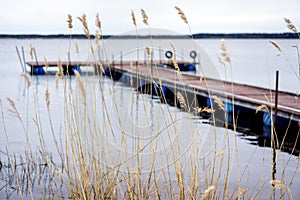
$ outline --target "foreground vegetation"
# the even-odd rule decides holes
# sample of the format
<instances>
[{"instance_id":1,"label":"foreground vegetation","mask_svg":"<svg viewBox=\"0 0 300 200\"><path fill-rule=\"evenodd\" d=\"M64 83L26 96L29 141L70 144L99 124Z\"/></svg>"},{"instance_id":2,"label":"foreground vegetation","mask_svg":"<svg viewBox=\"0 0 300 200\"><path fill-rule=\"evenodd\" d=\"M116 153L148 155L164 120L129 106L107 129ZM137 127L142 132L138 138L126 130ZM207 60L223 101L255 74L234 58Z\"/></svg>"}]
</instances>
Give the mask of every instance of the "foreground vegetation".
<instances>
[{"instance_id":1,"label":"foreground vegetation","mask_svg":"<svg viewBox=\"0 0 300 200\"><path fill-rule=\"evenodd\" d=\"M223 128L221 141L214 115L214 108L200 108L193 104L184 91L174 93L181 110L174 111L162 102L155 104L162 112L162 121L158 130L143 129L141 125L149 115L147 104L152 106L153 100L147 95L138 93L134 83L135 79L132 76L130 80L131 86L128 99L130 107L119 106L117 87L113 85L108 87L103 83L104 79L102 75L104 68L99 61L99 65L95 67L93 76L84 75L75 70L75 80L63 72L61 65L56 75L56 92L62 95L61 105L52 105L51 98L56 96L50 93L54 89L47 86L44 95L45 115L41 115L37 112L40 99L36 92L36 88L31 86L33 79L26 74L22 74L27 86L28 103L24 113L19 110L13 99L6 99L10 105L9 112L21 126L26 140L25 154L13 155L8 137L10 130L6 129L7 112L2 109L2 99L0 103L1 115L3 130L7 145L6 152L2 152L6 157L1 157L0 169L5 175L2 181L6 183L0 189L7 198L34 199L44 198L55 199L242 199L265 198L265 188L269 189L269 198L292 198L291 186L298 171L299 159L292 177L285 178L285 167L276 170L275 161L280 161L281 151L274 148L275 156L271 164L272 168L250 190L241 182L248 178L245 173L253 157L242 167L239 162L240 154L236 140L231 141L229 134L233 134L236 139L236 117L233 109L232 113L233 121L233 132ZM196 113L205 112L211 114L210 122L212 126L202 131L193 125L191 120L184 121L186 126L191 127L188 133L192 137L188 144L183 142L182 129L182 120L189 118ZM98 51L105 49L100 37L102 35L101 22L97 15L96 20L97 31L95 35L95 45L93 43L85 15L78 18L83 25L85 34L90 43L91 59L98 60ZM219 60L224 67L231 67L231 59L223 40ZM212 143L211 147L203 153L203 137L206 130L208 130ZM53 110L61 110L63 123L62 127L57 126L57 116L53 116ZM32 132L36 133L40 144L36 148L29 142ZM151 36L151 31L146 12L141 10L143 22L148 28ZM179 15L190 30L187 18L180 8L176 7ZM71 35L73 18L69 15L67 20ZM225 110L222 102L215 96L215 101L221 110ZM272 128L272 148L276 141L276 131ZM119 109L126 109L131 111L127 116L123 117ZM124 120L131 117L131 121L135 126L128 127ZM143 108L140 114L145 117L139 117L135 110L139 106ZM134 12L132 12L132 21L137 31L137 25ZM149 64L152 57L148 46L146 50ZM35 111L29 111L29 102L33 102ZM287 166L293 156L291 154L283 165ZM277 179L273 173L281 174L281 179ZM175 67L177 61L174 55L173 60ZM277 44L272 42L275 47L281 50ZM161 148L162 142L169 143ZM234 105L234 98L228 100ZM69 51L73 42L71 37ZM267 108L262 105L258 110ZM176 68L180 79L180 70ZM46 135L51 135L51 142ZM176 52L175 46L170 47ZM237 177L233 174L237 170ZM75 42L76 53L78 48ZM32 61L34 56L31 51ZM237 162L236 166L231 164Z\"/></svg>"}]
</instances>

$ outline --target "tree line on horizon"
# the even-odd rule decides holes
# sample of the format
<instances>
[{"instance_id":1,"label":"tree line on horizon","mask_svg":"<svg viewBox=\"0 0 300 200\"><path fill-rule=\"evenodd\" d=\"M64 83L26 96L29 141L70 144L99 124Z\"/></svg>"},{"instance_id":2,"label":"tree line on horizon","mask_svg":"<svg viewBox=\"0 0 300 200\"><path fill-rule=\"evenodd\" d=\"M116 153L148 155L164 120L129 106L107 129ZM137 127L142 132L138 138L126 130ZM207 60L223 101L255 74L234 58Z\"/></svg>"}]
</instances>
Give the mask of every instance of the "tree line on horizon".
<instances>
[{"instance_id":1,"label":"tree line on horizon","mask_svg":"<svg viewBox=\"0 0 300 200\"><path fill-rule=\"evenodd\" d=\"M191 35L139 35L137 36L141 39L145 38L146 39L152 37L150 38L156 39L175 38L182 39L186 38L203 39L217 39L221 38L236 39L261 39L265 38L272 39L298 39L299 37L299 33L295 33L287 32L285 33L198 33ZM87 37L83 34L71 34L73 35L67 34L0 34L0 38L4 39L7 38L25 39L36 38L42 38L49 39L54 38L52 39L59 38L70 38L70 36L75 39L84 39ZM107 39L113 37L116 39L129 39L131 38L136 39L136 35L103 35L101 36L103 39ZM94 35L91 35L91 38L94 38Z\"/></svg>"}]
</instances>

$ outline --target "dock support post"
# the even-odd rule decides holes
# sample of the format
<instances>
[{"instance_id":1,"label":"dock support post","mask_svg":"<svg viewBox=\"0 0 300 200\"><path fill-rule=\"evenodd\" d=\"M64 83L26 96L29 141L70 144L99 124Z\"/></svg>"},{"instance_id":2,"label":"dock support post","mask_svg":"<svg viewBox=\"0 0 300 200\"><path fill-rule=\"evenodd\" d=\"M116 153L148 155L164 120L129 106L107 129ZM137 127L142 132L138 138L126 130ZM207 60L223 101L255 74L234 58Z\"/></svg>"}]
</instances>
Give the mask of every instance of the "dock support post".
<instances>
[{"instance_id":1,"label":"dock support post","mask_svg":"<svg viewBox=\"0 0 300 200\"><path fill-rule=\"evenodd\" d=\"M275 88L276 86L275 91L275 101L274 116L275 114L274 119L274 128L276 128L277 119L278 107L278 88L279 76L279 72L277 69L276 74L276 84Z\"/></svg>"},{"instance_id":2,"label":"dock support post","mask_svg":"<svg viewBox=\"0 0 300 200\"><path fill-rule=\"evenodd\" d=\"M271 140L271 146L273 150L272 157L272 180L275 181L276 179L276 172L277 174L276 166L277 162L276 164L276 139L275 134L277 134L276 131L277 116L278 108L278 88L279 76L279 72L277 69L276 74L275 99L274 117L273 127L273 131L270 132L272 133ZM273 198L276 199L275 196L275 184L272 184L273 190Z\"/></svg>"}]
</instances>

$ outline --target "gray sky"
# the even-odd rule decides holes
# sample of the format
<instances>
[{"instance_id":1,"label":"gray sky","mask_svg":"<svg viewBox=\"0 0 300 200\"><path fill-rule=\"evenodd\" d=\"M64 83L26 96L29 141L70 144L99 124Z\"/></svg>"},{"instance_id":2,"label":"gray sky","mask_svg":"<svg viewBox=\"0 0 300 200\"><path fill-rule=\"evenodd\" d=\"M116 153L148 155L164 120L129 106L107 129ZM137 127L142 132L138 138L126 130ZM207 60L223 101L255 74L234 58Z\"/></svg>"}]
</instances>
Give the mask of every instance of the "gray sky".
<instances>
[{"instance_id":1,"label":"gray sky","mask_svg":"<svg viewBox=\"0 0 300 200\"><path fill-rule=\"evenodd\" d=\"M145 24L143 24L140 12L141 7L145 10L149 18L149 23L151 28L157 28L166 29L182 33L189 33L189 29L178 16L174 6L180 7L186 15L193 33L203 32L206 33L225 33L248 32L286 32L288 31L283 20L284 16L288 18L300 29L300 0L198 0L110 0L2 0L0 10L0 34L19 34L23 33L28 34L41 34L70 33L66 22L68 14L72 14L74 23L73 33L83 33L81 25L76 17L86 14L89 26L92 33L95 29L94 22L96 14L99 13L104 34L121 34L134 29L131 18L131 10L134 10L137 20L138 28L146 28Z\"/></svg>"}]
</instances>

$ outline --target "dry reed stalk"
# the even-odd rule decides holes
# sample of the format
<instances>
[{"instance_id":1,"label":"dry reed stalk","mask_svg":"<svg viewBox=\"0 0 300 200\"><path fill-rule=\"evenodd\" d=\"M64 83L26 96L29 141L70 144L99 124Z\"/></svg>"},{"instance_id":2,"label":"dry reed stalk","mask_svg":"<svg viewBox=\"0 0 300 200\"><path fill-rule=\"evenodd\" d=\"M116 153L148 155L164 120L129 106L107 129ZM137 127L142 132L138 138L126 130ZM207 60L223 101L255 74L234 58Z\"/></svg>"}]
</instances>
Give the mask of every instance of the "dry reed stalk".
<instances>
[{"instance_id":1,"label":"dry reed stalk","mask_svg":"<svg viewBox=\"0 0 300 200\"><path fill-rule=\"evenodd\" d=\"M63 80L64 78L63 67L62 66L62 62L59 58L58 63L58 65L57 63L59 70L58 72L59 74L62 78Z\"/></svg>"},{"instance_id":2,"label":"dry reed stalk","mask_svg":"<svg viewBox=\"0 0 300 200\"><path fill-rule=\"evenodd\" d=\"M94 38L96 46L99 48L100 48L99 40L100 40L99 30L96 30L95 33L95 40Z\"/></svg>"},{"instance_id":3,"label":"dry reed stalk","mask_svg":"<svg viewBox=\"0 0 300 200\"><path fill-rule=\"evenodd\" d=\"M22 120L21 117L20 113L19 113L14 101L10 98L8 96L7 99L12 109L7 110L12 114L12 115L20 120Z\"/></svg>"},{"instance_id":4,"label":"dry reed stalk","mask_svg":"<svg viewBox=\"0 0 300 200\"><path fill-rule=\"evenodd\" d=\"M74 44L76 53L79 54L79 47L77 39L76 41L75 39Z\"/></svg>"},{"instance_id":5,"label":"dry reed stalk","mask_svg":"<svg viewBox=\"0 0 300 200\"><path fill-rule=\"evenodd\" d=\"M133 10L131 10L131 13L132 21L135 27L136 25L137 27L136 18Z\"/></svg>"},{"instance_id":6,"label":"dry reed stalk","mask_svg":"<svg viewBox=\"0 0 300 200\"><path fill-rule=\"evenodd\" d=\"M31 85L31 82L29 76L26 74L25 73L21 74L22 78L23 76L26 81L28 89Z\"/></svg>"},{"instance_id":7,"label":"dry reed stalk","mask_svg":"<svg viewBox=\"0 0 300 200\"><path fill-rule=\"evenodd\" d=\"M29 51L31 59L34 60L34 55L32 54L34 54L33 51L34 51L33 48L32 44L30 44L30 53Z\"/></svg>"},{"instance_id":8,"label":"dry reed stalk","mask_svg":"<svg viewBox=\"0 0 300 200\"><path fill-rule=\"evenodd\" d=\"M176 50L173 44L171 42L170 45L174 53L173 54L172 60L174 67L177 72L177 75L180 80L182 79L181 74L181 72L177 62L176 51Z\"/></svg>"},{"instance_id":9,"label":"dry reed stalk","mask_svg":"<svg viewBox=\"0 0 300 200\"><path fill-rule=\"evenodd\" d=\"M197 199L197 193L199 188L198 173L198 168L197 164L194 164L193 168L192 169L192 174L190 186L191 188L190 195L190 199ZM197 156L195 156L196 161L197 160Z\"/></svg>"},{"instance_id":10,"label":"dry reed stalk","mask_svg":"<svg viewBox=\"0 0 300 200\"><path fill-rule=\"evenodd\" d=\"M209 195L215 191L215 186L211 185L213 186L208 187L201 196L201 200L210 199L214 199L213 196Z\"/></svg>"},{"instance_id":11,"label":"dry reed stalk","mask_svg":"<svg viewBox=\"0 0 300 200\"><path fill-rule=\"evenodd\" d=\"M216 102L218 106L221 110L225 110L224 104L222 100L218 97L216 96L212 96L212 99L213 97L215 104Z\"/></svg>"},{"instance_id":12,"label":"dry reed stalk","mask_svg":"<svg viewBox=\"0 0 300 200\"><path fill-rule=\"evenodd\" d=\"M72 29L73 27L72 21L73 23L72 17L69 13L68 15L68 19L67 20L69 29Z\"/></svg>"},{"instance_id":13,"label":"dry reed stalk","mask_svg":"<svg viewBox=\"0 0 300 200\"><path fill-rule=\"evenodd\" d=\"M269 40L269 43L273 45L278 51L282 53L282 49L280 47L275 41L271 40Z\"/></svg>"},{"instance_id":14,"label":"dry reed stalk","mask_svg":"<svg viewBox=\"0 0 300 200\"><path fill-rule=\"evenodd\" d=\"M182 105L185 109L187 106L185 99L182 94L178 91L176 95L178 100L179 100L181 107Z\"/></svg>"},{"instance_id":15,"label":"dry reed stalk","mask_svg":"<svg viewBox=\"0 0 300 200\"><path fill-rule=\"evenodd\" d=\"M183 11L177 6L175 6L175 8L178 12L178 14L185 23L188 24L188 21Z\"/></svg>"},{"instance_id":16,"label":"dry reed stalk","mask_svg":"<svg viewBox=\"0 0 300 200\"><path fill-rule=\"evenodd\" d=\"M47 74L48 70L49 64L47 59L46 58L45 56L44 58L45 66L45 70Z\"/></svg>"},{"instance_id":17,"label":"dry reed stalk","mask_svg":"<svg viewBox=\"0 0 300 200\"><path fill-rule=\"evenodd\" d=\"M90 39L90 33L87 22L86 17L85 13L84 15L83 13L81 17L77 17L82 24L83 26L84 32L87 38Z\"/></svg>"},{"instance_id":18,"label":"dry reed stalk","mask_svg":"<svg viewBox=\"0 0 300 200\"><path fill-rule=\"evenodd\" d=\"M101 25L102 25L101 21L99 17L99 13L97 13L95 21L96 28L97 26L100 30L101 29Z\"/></svg>"},{"instance_id":19,"label":"dry reed stalk","mask_svg":"<svg viewBox=\"0 0 300 200\"><path fill-rule=\"evenodd\" d=\"M87 95L86 94L86 90L84 84L82 80L79 72L75 70L74 72L76 76L76 78L79 84L79 87L83 97L84 97L85 100Z\"/></svg>"},{"instance_id":20,"label":"dry reed stalk","mask_svg":"<svg viewBox=\"0 0 300 200\"><path fill-rule=\"evenodd\" d=\"M56 87L56 91L58 88L59 74L59 72L56 72L55 75L55 81L56 85L55 83Z\"/></svg>"},{"instance_id":21,"label":"dry reed stalk","mask_svg":"<svg viewBox=\"0 0 300 200\"><path fill-rule=\"evenodd\" d=\"M47 107L49 110L50 102L50 97L49 92L47 87L45 94L45 98Z\"/></svg>"},{"instance_id":22,"label":"dry reed stalk","mask_svg":"<svg viewBox=\"0 0 300 200\"><path fill-rule=\"evenodd\" d=\"M297 33L298 31L296 27L291 21L292 20L287 19L289 18L284 18L284 20L287 25L287 26L292 32Z\"/></svg>"},{"instance_id":23,"label":"dry reed stalk","mask_svg":"<svg viewBox=\"0 0 300 200\"><path fill-rule=\"evenodd\" d=\"M175 163L175 171L177 179L177 184L179 185L177 185L179 189L178 199L180 200L184 200L185 198L185 190L184 183L183 172L181 164Z\"/></svg>"},{"instance_id":24,"label":"dry reed stalk","mask_svg":"<svg viewBox=\"0 0 300 200\"><path fill-rule=\"evenodd\" d=\"M142 19L143 17L143 22L145 25L149 25L148 21L148 17L144 9L141 9Z\"/></svg>"},{"instance_id":25,"label":"dry reed stalk","mask_svg":"<svg viewBox=\"0 0 300 200\"><path fill-rule=\"evenodd\" d=\"M211 108L205 107L203 108L199 107L195 107L197 108L192 108L194 109L194 113L197 114L205 112L209 113L213 113L216 111Z\"/></svg>"}]
</instances>

